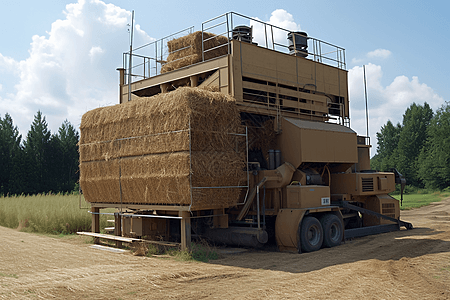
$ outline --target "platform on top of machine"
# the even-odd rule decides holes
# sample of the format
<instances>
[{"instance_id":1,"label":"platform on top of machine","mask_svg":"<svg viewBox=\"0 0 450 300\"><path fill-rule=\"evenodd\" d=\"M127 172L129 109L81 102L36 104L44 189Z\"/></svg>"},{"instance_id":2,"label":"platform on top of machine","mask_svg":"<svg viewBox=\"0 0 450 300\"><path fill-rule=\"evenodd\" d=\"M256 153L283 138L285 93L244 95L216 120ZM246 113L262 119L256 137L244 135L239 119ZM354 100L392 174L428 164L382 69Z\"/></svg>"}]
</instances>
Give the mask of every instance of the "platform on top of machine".
<instances>
[{"instance_id":1,"label":"platform on top of machine","mask_svg":"<svg viewBox=\"0 0 450 300\"><path fill-rule=\"evenodd\" d=\"M140 75L132 78L121 77L120 103L142 97L168 92L179 87L188 85L192 87L201 86L232 95L239 105L239 109L244 112L272 116L283 116L295 118L323 121L338 119L343 123L349 119L348 86L345 58L345 49L309 36L304 32L295 32L258 21L261 27L252 27L254 19L234 13L228 13L202 23L202 31L183 31L136 49L133 53L133 75ZM153 48L164 50L151 54L139 52ZM263 28L273 35L267 35L265 40L260 39L264 34ZM124 63L121 76L127 67ZM233 24L239 24L233 28Z\"/></svg>"}]
</instances>

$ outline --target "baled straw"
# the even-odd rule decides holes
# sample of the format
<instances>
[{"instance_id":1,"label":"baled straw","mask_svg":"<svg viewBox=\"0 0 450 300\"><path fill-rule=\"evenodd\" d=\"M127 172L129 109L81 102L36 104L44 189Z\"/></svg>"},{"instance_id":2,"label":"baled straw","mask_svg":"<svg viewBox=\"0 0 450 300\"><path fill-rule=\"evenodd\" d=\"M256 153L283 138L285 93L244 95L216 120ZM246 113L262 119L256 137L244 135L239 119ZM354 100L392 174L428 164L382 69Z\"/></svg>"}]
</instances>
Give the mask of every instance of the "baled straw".
<instances>
[{"instance_id":1,"label":"baled straw","mask_svg":"<svg viewBox=\"0 0 450 300\"><path fill-rule=\"evenodd\" d=\"M243 132L237 107L233 98L224 94L212 92L198 88L180 88L174 91L109 107L99 108L86 113L82 118L80 129L80 167L81 173L80 182L87 201L97 203L120 203L190 205L192 192L192 205L197 209L228 207L239 202L240 188L222 189L213 189L209 187L245 185L245 138L229 133L239 133ZM195 187L208 187L207 189L196 189Z\"/></svg>"},{"instance_id":2,"label":"baled straw","mask_svg":"<svg viewBox=\"0 0 450 300\"><path fill-rule=\"evenodd\" d=\"M197 63L202 61L203 55L205 60L209 60L213 58L222 56L228 54L228 38L226 37L206 32L203 32L203 41L204 39L203 47L204 49L202 57L202 31L198 31L191 34L172 40L167 43L169 51L166 64L162 66L161 73L165 73L174 70Z\"/></svg>"}]
</instances>

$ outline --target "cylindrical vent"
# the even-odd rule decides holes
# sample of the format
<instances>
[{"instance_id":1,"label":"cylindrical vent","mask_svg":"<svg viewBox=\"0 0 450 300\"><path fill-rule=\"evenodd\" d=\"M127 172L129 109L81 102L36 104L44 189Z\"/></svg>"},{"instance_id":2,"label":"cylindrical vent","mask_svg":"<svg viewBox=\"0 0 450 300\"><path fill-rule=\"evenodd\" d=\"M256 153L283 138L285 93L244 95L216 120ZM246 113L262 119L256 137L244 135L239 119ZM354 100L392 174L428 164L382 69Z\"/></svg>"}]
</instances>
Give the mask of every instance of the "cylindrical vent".
<instances>
[{"instance_id":1,"label":"cylindrical vent","mask_svg":"<svg viewBox=\"0 0 450 300\"><path fill-rule=\"evenodd\" d=\"M272 149L268 151L269 157L269 170L274 170L275 168L275 150L272 150Z\"/></svg>"},{"instance_id":2,"label":"cylindrical vent","mask_svg":"<svg viewBox=\"0 0 450 300\"><path fill-rule=\"evenodd\" d=\"M275 150L275 168L278 168L281 164L281 151L279 150Z\"/></svg>"},{"instance_id":3,"label":"cylindrical vent","mask_svg":"<svg viewBox=\"0 0 450 300\"><path fill-rule=\"evenodd\" d=\"M233 29L232 34L232 38L243 42L252 43L252 38L253 40L252 33L252 28L248 26L243 25L241 26L237 26Z\"/></svg>"},{"instance_id":4,"label":"cylindrical vent","mask_svg":"<svg viewBox=\"0 0 450 300\"><path fill-rule=\"evenodd\" d=\"M307 39L308 41L307 33L298 31L299 32L290 32L287 36L289 42L289 46L288 47L290 51L290 54L293 55L302 57L306 57L308 54L308 49L307 51L308 46Z\"/></svg>"}]
</instances>

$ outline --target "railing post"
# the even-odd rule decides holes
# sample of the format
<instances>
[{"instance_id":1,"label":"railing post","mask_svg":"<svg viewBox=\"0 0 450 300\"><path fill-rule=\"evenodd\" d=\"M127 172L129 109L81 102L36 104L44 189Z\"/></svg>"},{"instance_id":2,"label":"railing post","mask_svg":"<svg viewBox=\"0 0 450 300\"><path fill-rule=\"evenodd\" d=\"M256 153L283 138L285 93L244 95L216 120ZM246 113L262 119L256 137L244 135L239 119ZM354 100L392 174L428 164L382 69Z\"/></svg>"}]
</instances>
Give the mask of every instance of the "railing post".
<instances>
[{"instance_id":1,"label":"railing post","mask_svg":"<svg viewBox=\"0 0 450 300\"><path fill-rule=\"evenodd\" d=\"M121 216L117 211L115 214L114 212L115 223L114 232L115 236L122 236L122 231ZM117 249L122 247L122 242L118 241L115 241Z\"/></svg>"},{"instance_id":2,"label":"railing post","mask_svg":"<svg viewBox=\"0 0 450 300\"><path fill-rule=\"evenodd\" d=\"M119 71L119 103L122 103L123 93L123 88L125 80L125 69L123 68L117 68L117 71Z\"/></svg>"},{"instance_id":3,"label":"railing post","mask_svg":"<svg viewBox=\"0 0 450 300\"><path fill-rule=\"evenodd\" d=\"M189 211L180 211L178 216L182 217L181 222L181 250L187 250L191 249L191 226L190 215Z\"/></svg>"},{"instance_id":4,"label":"railing post","mask_svg":"<svg viewBox=\"0 0 450 300\"><path fill-rule=\"evenodd\" d=\"M100 226L99 222L100 218L99 211L100 213L100 208L91 206L92 218L92 224L91 229L93 233L100 233ZM94 244L99 244L99 238L95 237L94 240Z\"/></svg>"}]
</instances>

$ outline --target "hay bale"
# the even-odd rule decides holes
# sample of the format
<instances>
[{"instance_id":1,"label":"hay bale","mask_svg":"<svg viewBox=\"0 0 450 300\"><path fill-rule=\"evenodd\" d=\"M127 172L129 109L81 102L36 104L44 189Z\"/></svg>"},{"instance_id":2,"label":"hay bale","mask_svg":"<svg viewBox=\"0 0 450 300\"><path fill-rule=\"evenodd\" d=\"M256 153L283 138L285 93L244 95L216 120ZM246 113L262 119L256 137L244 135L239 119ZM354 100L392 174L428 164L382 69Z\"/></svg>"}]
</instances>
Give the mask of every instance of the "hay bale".
<instances>
[{"instance_id":1,"label":"hay bale","mask_svg":"<svg viewBox=\"0 0 450 300\"><path fill-rule=\"evenodd\" d=\"M119 160L104 160L102 161L96 161L84 162L80 164L80 181L85 199L90 202L105 203L121 203L120 194L120 184L119 180L120 174L120 169ZM94 201L90 201L87 199L94 199Z\"/></svg>"},{"instance_id":2,"label":"hay bale","mask_svg":"<svg viewBox=\"0 0 450 300\"><path fill-rule=\"evenodd\" d=\"M268 161L269 157L268 156L268 150L276 148L276 133L274 129L274 120L268 120L263 123L259 123L257 124L248 120L245 122L249 130L249 149L255 150L260 149L265 159Z\"/></svg>"},{"instance_id":3,"label":"hay bale","mask_svg":"<svg viewBox=\"0 0 450 300\"><path fill-rule=\"evenodd\" d=\"M228 134L243 132L237 107L233 98L224 94L211 92L198 88L180 88L174 91L109 107L100 108L90 111L83 115L80 127L80 184L87 201L98 203L126 203L149 204L192 205L196 209L233 206L239 201L240 189L195 189L195 187L230 186L245 185L246 175L244 171L245 163L245 138Z\"/></svg>"},{"instance_id":4,"label":"hay bale","mask_svg":"<svg viewBox=\"0 0 450 300\"><path fill-rule=\"evenodd\" d=\"M202 61L202 31L198 31L191 34L169 41L167 44L169 50L169 54L167 58L167 63L161 67L161 73L165 73L174 70L197 63ZM213 58L222 56L228 54L228 38L223 36L217 36L211 33L203 32L203 40L205 40L203 45L204 49L204 59L209 60Z\"/></svg>"}]
</instances>

